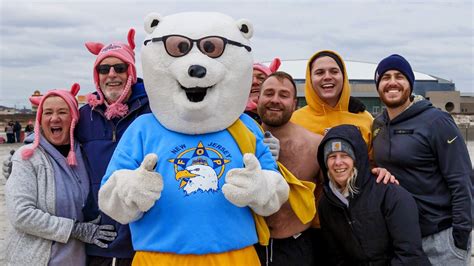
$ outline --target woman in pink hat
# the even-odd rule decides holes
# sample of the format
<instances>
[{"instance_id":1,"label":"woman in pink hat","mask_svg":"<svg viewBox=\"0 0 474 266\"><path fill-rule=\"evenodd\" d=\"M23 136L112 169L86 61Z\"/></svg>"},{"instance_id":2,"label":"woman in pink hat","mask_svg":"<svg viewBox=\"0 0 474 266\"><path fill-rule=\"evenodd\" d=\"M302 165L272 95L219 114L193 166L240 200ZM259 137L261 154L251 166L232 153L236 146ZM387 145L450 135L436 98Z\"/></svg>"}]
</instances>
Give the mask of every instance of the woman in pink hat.
<instances>
[{"instance_id":1,"label":"woman in pink hat","mask_svg":"<svg viewBox=\"0 0 474 266\"><path fill-rule=\"evenodd\" d=\"M85 243L92 243L102 247L108 247L103 241L112 241L116 234L112 225L97 225L98 219L91 222L84 222L82 211L89 193L89 180L80 147L74 139L74 129L79 118L78 105L75 97L80 89L79 84L74 84L70 91L62 90L50 90L43 97L30 98L33 104L38 105L34 130L35 136L32 144L21 147L12 157L12 173L6 184L5 190L8 217L13 226L8 239L6 257L7 265L86 265Z\"/></svg>"}]
</instances>

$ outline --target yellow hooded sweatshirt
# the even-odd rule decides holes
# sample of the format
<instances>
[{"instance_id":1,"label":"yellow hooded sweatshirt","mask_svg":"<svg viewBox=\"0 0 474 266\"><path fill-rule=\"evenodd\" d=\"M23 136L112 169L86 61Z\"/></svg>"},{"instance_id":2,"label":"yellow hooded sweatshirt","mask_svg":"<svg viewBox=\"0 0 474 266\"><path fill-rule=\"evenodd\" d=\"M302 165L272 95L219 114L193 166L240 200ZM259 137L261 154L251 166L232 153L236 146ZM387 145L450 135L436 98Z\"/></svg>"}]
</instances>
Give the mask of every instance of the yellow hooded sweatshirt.
<instances>
[{"instance_id":1,"label":"yellow hooded sweatshirt","mask_svg":"<svg viewBox=\"0 0 474 266\"><path fill-rule=\"evenodd\" d=\"M343 124L349 124L357 126L360 130L363 137L370 151L371 149L371 127L373 120L372 115L366 111L359 113L350 113L348 110L351 91L344 62L341 56L332 51L324 50L316 53L310 58L307 64L305 87L305 97L308 105L294 112L292 116L291 121L313 132L324 136L327 131L331 128ZM323 52L330 53L338 57L342 63L343 67L341 70L344 74L343 88L338 102L335 107L332 107L323 101L315 91L312 85L311 76L311 64L314 58Z\"/></svg>"}]
</instances>

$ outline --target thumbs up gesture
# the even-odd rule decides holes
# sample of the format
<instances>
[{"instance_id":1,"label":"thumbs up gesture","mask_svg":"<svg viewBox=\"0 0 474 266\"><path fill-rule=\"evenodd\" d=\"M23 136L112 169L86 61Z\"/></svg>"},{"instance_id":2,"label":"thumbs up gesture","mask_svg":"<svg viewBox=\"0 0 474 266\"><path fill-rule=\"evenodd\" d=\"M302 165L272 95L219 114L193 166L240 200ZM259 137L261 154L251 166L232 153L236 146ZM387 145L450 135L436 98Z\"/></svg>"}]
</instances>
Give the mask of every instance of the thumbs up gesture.
<instances>
[{"instance_id":1,"label":"thumbs up gesture","mask_svg":"<svg viewBox=\"0 0 474 266\"><path fill-rule=\"evenodd\" d=\"M225 183L222 189L224 195L230 202L239 207L249 206L259 215L267 216L272 214L277 211L283 203L287 200L288 196L289 188L282 176L278 172L267 170L262 170L259 162L254 154L246 153L243 158L244 168L230 169L225 178Z\"/></svg>"},{"instance_id":2,"label":"thumbs up gesture","mask_svg":"<svg viewBox=\"0 0 474 266\"><path fill-rule=\"evenodd\" d=\"M163 189L163 178L155 169L157 161L157 154L147 154L138 169L133 170L125 169L115 171L99 191L99 208L105 213L122 224L125 224L137 219L145 212L149 210L161 196L161 192Z\"/></svg>"}]
</instances>

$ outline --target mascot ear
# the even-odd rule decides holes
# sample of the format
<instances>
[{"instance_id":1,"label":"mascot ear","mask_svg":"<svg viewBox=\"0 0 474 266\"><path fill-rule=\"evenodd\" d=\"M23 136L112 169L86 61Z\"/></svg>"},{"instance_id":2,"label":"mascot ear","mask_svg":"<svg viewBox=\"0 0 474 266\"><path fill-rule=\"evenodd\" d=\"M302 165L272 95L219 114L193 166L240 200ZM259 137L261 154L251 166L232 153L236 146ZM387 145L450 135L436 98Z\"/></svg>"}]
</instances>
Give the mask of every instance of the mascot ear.
<instances>
[{"instance_id":1,"label":"mascot ear","mask_svg":"<svg viewBox=\"0 0 474 266\"><path fill-rule=\"evenodd\" d=\"M251 23L251 22L246 19L241 19L237 21L237 24L239 30L240 30L242 34L246 39L250 39L253 35L253 27Z\"/></svg>"},{"instance_id":2,"label":"mascot ear","mask_svg":"<svg viewBox=\"0 0 474 266\"><path fill-rule=\"evenodd\" d=\"M151 13L147 15L145 19L144 26L145 32L148 32L146 33L151 34L162 19L162 17L160 14L156 13Z\"/></svg>"},{"instance_id":3,"label":"mascot ear","mask_svg":"<svg viewBox=\"0 0 474 266\"><path fill-rule=\"evenodd\" d=\"M86 42L85 45L86 47L92 54L97 55L98 55L101 50L104 46L104 44L95 42Z\"/></svg>"}]
</instances>

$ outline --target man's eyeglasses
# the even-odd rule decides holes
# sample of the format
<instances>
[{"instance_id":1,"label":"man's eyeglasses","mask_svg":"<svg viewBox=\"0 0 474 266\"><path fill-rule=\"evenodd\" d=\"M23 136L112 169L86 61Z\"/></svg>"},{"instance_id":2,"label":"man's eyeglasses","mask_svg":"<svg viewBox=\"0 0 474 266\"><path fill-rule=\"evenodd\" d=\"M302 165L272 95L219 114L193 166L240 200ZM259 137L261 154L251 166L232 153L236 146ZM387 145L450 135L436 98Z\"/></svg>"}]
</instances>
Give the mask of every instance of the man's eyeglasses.
<instances>
[{"instance_id":1,"label":"man's eyeglasses","mask_svg":"<svg viewBox=\"0 0 474 266\"><path fill-rule=\"evenodd\" d=\"M113 68L115 72L119 74L124 73L128 70L128 64L126 63L119 63L121 64L116 64L112 65L106 64L98 65L96 68L97 72L100 74L107 74L109 73L111 68Z\"/></svg>"},{"instance_id":2,"label":"man's eyeglasses","mask_svg":"<svg viewBox=\"0 0 474 266\"><path fill-rule=\"evenodd\" d=\"M177 35L169 35L150 39L144 41L145 46L150 42L158 42L162 41L168 54L173 57L180 57L186 55L192 48L194 43L196 43L199 50L204 54L212 58L216 58L220 57L223 53L227 44L236 45L234 46L243 47L249 52L251 51L251 47L235 41L229 40L223 37L219 36L209 36L201 38L196 40L189 38L185 36Z\"/></svg>"}]
</instances>

